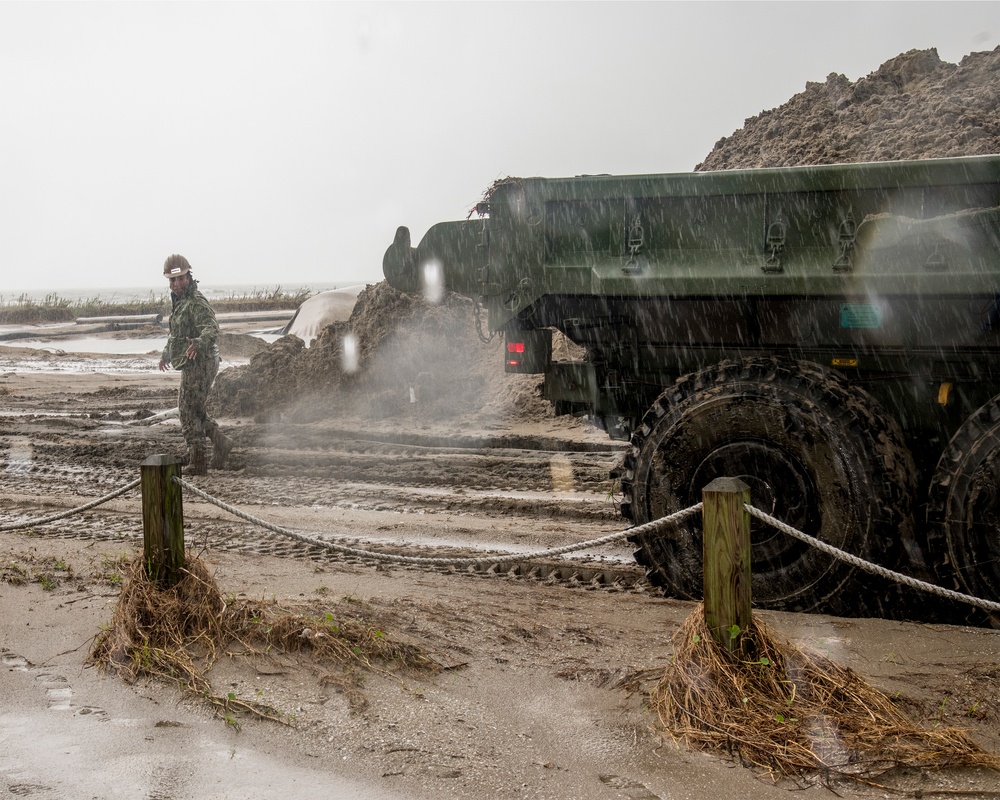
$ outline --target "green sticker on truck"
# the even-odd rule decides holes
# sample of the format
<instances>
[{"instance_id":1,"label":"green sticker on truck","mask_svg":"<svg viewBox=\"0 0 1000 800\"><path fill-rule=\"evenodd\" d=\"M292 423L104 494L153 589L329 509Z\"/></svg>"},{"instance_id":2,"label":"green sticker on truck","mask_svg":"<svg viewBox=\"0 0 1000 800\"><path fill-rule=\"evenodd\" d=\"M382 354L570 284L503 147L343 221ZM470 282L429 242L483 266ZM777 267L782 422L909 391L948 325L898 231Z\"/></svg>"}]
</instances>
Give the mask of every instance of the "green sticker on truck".
<instances>
[{"instance_id":1,"label":"green sticker on truck","mask_svg":"<svg viewBox=\"0 0 1000 800\"><path fill-rule=\"evenodd\" d=\"M873 329L882 327L882 311L878 305L870 304L842 304L840 314L840 328L845 329Z\"/></svg>"}]
</instances>

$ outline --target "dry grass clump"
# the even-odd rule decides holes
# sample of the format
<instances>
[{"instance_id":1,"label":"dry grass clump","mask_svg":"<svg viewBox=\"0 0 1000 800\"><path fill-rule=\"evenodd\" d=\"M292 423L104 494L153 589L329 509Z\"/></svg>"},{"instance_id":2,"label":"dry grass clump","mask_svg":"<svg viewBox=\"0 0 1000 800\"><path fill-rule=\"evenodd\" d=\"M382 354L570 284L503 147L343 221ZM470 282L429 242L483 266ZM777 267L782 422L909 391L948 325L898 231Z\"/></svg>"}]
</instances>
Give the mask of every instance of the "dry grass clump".
<instances>
[{"instance_id":1,"label":"dry grass clump","mask_svg":"<svg viewBox=\"0 0 1000 800\"><path fill-rule=\"evenodd\" d=\"M754 619L748 629L736 634L736 651L731 654L713 639L705 623L703 607L699 606L674 635L675 658L652 693L652 704L663 726L674 740L694 748L732 754L745 765L769 772L774 778L820 773L828 776L861 778L879 774L895 766L930 768L961 766L1000 768L1000 758L984 751L962 731L954 728L930 730L909 719L887 696L870 686L859 675L817 653L779 639L762 621Z\"/></svg>"},{"instance_id":2,"label":"dry grass clump","mask_svg":"<svg viewBox=\"0 0 1000 800\"><path fill-rule=\"evenodd\" d=\"M335 686L346 695L353 710L363 708L367 702L361 687L364 674L375 672L392 676L407 671L438 671L442 666L412 645L396 641L366 618L365 606L358 603L335 613L309 610L283 611L265 603L223 597L210 573L199 558L188 556L183 577L174 587L164 588L148 579L141 555L131 563L110 625L96 636L89 660L131 682L146 677L177 683L185 690L206 698L227 721L235 724L235 711L284 722L280 712L258 701L240 699L230 692L224 696L215 693L207 674L222 654L253 659L265 654L301 654L330 671L320 677L321 684Z\"/></svg>"},{"instance_id":3,"label":"dry grass clump","mask_svg":"<svg viewBox=\"0 0 1000 800\"><path fill-rule=\"evenodd\" d=\"M147 577L143 559L140 555L128 566L119 599L110 626L97 635L90 657L93 662L114 672L131 683L144 676L179 680L198 692L210 688L203 674L216 660L223 637L223 625L226 606L212 576L198 558L188 558L183 578L172 587L164 589Z\"/></svg>"}]
</instances>

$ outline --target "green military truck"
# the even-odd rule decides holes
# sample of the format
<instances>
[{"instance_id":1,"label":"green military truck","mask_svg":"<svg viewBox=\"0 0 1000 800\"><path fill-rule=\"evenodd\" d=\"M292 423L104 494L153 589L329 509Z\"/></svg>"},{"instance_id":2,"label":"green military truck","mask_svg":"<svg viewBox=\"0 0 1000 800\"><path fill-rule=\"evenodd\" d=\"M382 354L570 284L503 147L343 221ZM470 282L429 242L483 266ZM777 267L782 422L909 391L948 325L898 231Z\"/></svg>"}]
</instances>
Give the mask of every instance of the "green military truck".
<instances>
[{"instance_id":1,"label":"green military truck","mask_svg":"<svg viewBox=\"0 0 1000 800\"><path fill-rule=\"evenodd\" d=\"M504 334L507 371L544 374L544 392L558 413L588 415L614 438L631 442L619 469L622 515L637 525L697 503L705 485L718 476L739 477L750 486L754 506L848 552L993 599L1000 597L1000 156L676 174L507 179L492 185L471 219L434 224L415 248L401 226L382 263L390 285L405 292L423 292L428 275L469 298L488 313L489 330ZM753 598L761 606L794 610L826 608L851 594L853 568L756 521L752 533ZM701 534L696 519L689 526L632 537L636 556L652 583L674 597L701 597ZM586 349L581 361L552 360L553 330Z\"/></svg>"}]
</instances>

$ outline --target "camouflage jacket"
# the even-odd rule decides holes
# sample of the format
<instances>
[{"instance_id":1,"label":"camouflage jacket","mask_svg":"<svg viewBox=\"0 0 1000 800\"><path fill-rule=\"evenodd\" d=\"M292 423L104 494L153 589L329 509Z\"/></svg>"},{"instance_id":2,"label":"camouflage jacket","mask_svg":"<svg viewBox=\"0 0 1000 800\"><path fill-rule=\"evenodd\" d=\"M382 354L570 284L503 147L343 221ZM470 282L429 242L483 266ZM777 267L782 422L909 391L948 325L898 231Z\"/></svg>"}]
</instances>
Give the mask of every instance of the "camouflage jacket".
<instances>
[{"instance_id":1,"label":"camouflage jacket","mask_svg":"<svg viewBox=\"0 0 1000 800\"><path fill-rule=\"evenodd\" d=\"M195 345L198 353L198 357L218 358L217 341L219 329L214 311L208 302L195 285L191 285L182 296L172 295L173 306L169 319L169 336L162 354L163 360L175 369L182 369L188 362L185 352L189 337Z\"/></svg>"}]
</instances>

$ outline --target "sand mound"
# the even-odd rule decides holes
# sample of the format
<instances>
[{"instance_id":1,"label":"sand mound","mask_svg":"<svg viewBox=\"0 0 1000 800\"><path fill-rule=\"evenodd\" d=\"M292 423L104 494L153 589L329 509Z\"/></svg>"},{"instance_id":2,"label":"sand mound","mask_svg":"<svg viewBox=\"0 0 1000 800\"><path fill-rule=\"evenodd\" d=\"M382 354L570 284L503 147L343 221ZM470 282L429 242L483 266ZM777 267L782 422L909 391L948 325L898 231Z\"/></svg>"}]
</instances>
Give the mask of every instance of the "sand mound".
<instances>
[{"instance_id":1,"label":"sand mound","mask_svg":"<svg viewBox=\"0 0 1000 800\"><path fill-rule=\"evenodd\" d=\"M535 421L552 415L551 406L540 397L541 377L506 375L499 337L485 343L478 337L472 301L450 293L437 305L399 293L383 282L366 287L359 296L350 320L325 327L308 350L297 337L287 336L252 358L249 366L223 371L213 391L213 414L319 418L349 411L380 419L447 420L477 425L492 419ZM697 170L708 170L971 155L1000 152L1000 47L992 51L969 54L958 66L940 61L936 49L909 51L890 60L873 73L853 83L842 75L831 74L824 83L806 83L806 89L783 105L747 120L743 128L720 140ZM565 357L580 358L579 349Z\"/></svg>"},{"instance_id":2,"label":"sand mound","mask_svg":"<svg viewBox=\"0 0 1000 800\"><path fill-rule=\"evenodd\" d=\"M992 51L969 54L957 66L940 60L936 49L908 51L886 62L878 70L852 84L844 75L830 74L824 83L807 82L806 88L783 105L746 120L743 128L720 140L696 170L710 170L945 157L1000 153L1000 46Z\"/></svg>"},{"instance_id":3,"label":"sand mound","mask_svg":"<svg viewBox=\"0 0 1000 800\"><path fill-rule=\"evenodd\" d=\"M223 333L218 334L217 344L220 355L223 359L232 358L246 358L267 349L267 343L258 337L248 334Z\"/></svg>"},{"instance_id":4,"label":"sand mound","mask_svg":"<svg viewBox=\"0 0 1000 800\"><path fill-rule=\"evenodd\" d=\"M401 418L459 422L516 415L536 419L552 415L551 406L540 397L541 377L505 374L500 337L485 342L477 333L472 300L449 292L438 305L417 296L406 295L381 282L361 291L349 321L326 326L308 350L300 338L288 334L250 359L250 364L221 372L212 393L212 412L222 416L286 417L301 420L353 413L376 419Z\"/></svg>"}]
</instances>

